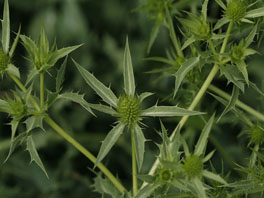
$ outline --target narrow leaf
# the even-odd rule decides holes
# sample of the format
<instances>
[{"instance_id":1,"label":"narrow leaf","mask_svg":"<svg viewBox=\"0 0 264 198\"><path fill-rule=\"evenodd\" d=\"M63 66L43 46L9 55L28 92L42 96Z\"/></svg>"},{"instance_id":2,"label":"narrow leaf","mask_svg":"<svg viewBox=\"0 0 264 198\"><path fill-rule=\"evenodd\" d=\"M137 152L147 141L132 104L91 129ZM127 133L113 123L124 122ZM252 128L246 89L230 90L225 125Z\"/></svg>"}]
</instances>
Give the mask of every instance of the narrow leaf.
<instances>
[{"instance_id":1,"label":"narrow leaf","mask_svg":"<svg viewBox=\"0 0 264 198\"><path fill-rule=\"evenodd\" d=\"M245 47L247 48L253 41L257 31L257 25L255 25L248 36L245 41Z\"/></svg>"},{"instance_id":2,"label":"narrow leaf","mask_svg":"<svg viewBox=\"0 0 264 198\"><path fill-rule=\"evenodd\" d=\"M89 103L89 106L94 109L101 112L108 114L112 116L118 116L117 110L116 112L112 107L111 107L101 104L93 104Z\"/></svg>"},{"instance_id":3,"label":"narrow leaf","mask_svg":"<svg viewBox=\"0 0 264 198\"><path fill-rule=\"evenodd\" d=\"M214 121L215 114L214 113L206 124L202 131L202 132L196 145L195 148L194 154L200 156L204 154L206 148L209 135Z\"/></svg>"},{"instance_id":4,"label":"narrow leaf","mask_svg":"<svg viewBox=\"0 0 264 198\"><path fill-rule=\"evenodd\" d=\"M194 42L195 42L196 38L195 40L194 36L192 36L186 40L183 45L181 49L182 50L183 50L187 47Z\"/></svg>"},{"instance_id":5,"label":"narrow leaf","mask_svg":"<svg viewBox=\"0 0 264 198\"><path fill-rule=\"evenodd\" d=\"M91 109L89 103L84 99L84 95L82 95L77 93L69 92L65 92L67 93L63 93L59 95L59 98L65 99L79 104L85 109L89 112L94 115L94 114Z\"/></svg>"},{"instance_id":6,"label":"narrow leaf","mask_svg":"<svg viewBox=\"0 0 264 198\"><path fill-rule=\"evenodd\" d=\"M197 58L191 58L185 61L181 66L175 75L176 78L175 81L174 97L173 95L174 98L183 80L188 72L193 69L195 65L199 62L199 57L195 57Z\"/></svg>"},{"instance_id":7,"label":"narrow leaf","mask_svg":"<svg viewBox=\"0 0 264 198\"><path fill-rule=\"evenodd\" d=\"M24 35L20 35L20 39L22 40L22 43L25 48L29 54L31 58L38 57L34 55L38 53L38 48L35 42L30 38Z\"/></svg>"},{"instance_id":8,"label":"narrow leaf","mask_svg":"<svg viewBox=\"0 0 264 198\"><path fill-rule=\"evenodd\" d=\"M249 81L248 76L247 66L245 62L243 61L242 61L238 63L237 66L239 70L242 74L246 83L248 84L246 85L249 85Z\"/></svg>"},{"instance_id":9,"label":"narrow leaf","mask_svg":"<svg viewBox=\"0 0 264 198\"><path fill-rule=\"evenodd\" d=\"M20 79L20 73L18 68L12 64L8 64L7 70L5 70L11 73L16 76L16 77Z\"/></svg>"},{"instance_id":10,"label":"narrow leaf","mask_svg":"<svg viewBox=\"0 0 264 198\"><path fill-rule=\"evenodd\" d=\"M18 43L20 35L21 27L20 25L19 28L19 29L15 39L10 50L9 55L11 59L14 54L14 52Z\"/></svg>"},{"instance_id":11,"label":"narrow leaf","mask_svg":"<svg viewBox=\"0 0 264 198\"><path fill-rule=\"evenodd\" d=\"M35 161L38 166L40 167L47 177L48 178L49 178L44 166L39 156L35 146L34 142L32 138L32 136L28 136L27 139L27 150L28 150L31 157L31 162L34 161Z\"/></svg>"},{"instance_id":12,"label":"narrow leaf","mask_svg":"<svg viewBox=\"0 0 264 198\"><path fill-rule=\"evenodd\" d=\"M50 58L48 62L48 64L53 66L58 60L66 56L70 53L75 50L81 46L83 45L81 44L79 45L73 46L60 49L55 51Z\"/></svg>"},{"instance_id":13,"label":"narrow leaf","mask_svg":"<svg viewBox=\"0 0 264 198\"><path fill-rule=\"evenodd\" d=\"M9 152L7 157L4 162L5 163L10 157L14 151L18 144L22 143L26 140L27 134L26 132L19 134L18 136L13 139L13 141L11 141L10 146ZM12 128L15 129L15 126Z\"/></svg>"},{"instance_id":14,"label":"narrow leaf","mask_svg":"<svg viewBox=\"0 0 264 198\"><path fill-rule=\"evenodd\" d=\"M250 87L252 88L257 92L264 97L264 92L257 87L257 85L252 82L249 82Z\"/></svg>"},{"instance_id":15,"label":"narrow leaf","mask_svg":"<svg viewBox=\"0 0 264 198\"><path fill-rule=\"evenodd\" d=\"M207 198L207 197L206 193L205 188L202 182L199 178L194 178L193 181L195 188L195 190L197 194L198 198Z\"/></svg>"},{"instance_id":16,"label":"narrow leaf","mask_svg":"<svg viewBox=\"0 0 264 198\"><path fill-rule=\"evenodd\" d=\"M159 57L150 57L142 59L144 60L151 61L155 61L171 65L175 65L175 61L171 60L167 59L169 58Z\"/></svg>"},{"instance_id":17,"label":"narrow leaf","mask_svg":"<svg viewBox=\"0 0 264 198\"><path fill-rule=\"evenodd\" d=\"M59 70L58 71L56 79L56 92L59 93L61 89L61 86L64 80L64 78L67 62L67 56L66 56Z\"/></svg>"},{"instance_id":18,"label":"narrow leaf","mask_svg":"<svg viewBox=\"0 0 264 198\"><path fill-rule=\"evenodd\" d=\"M101 147L99 151L99 153L96 160L95 167L99 164L108 153L110 150L114 145L118 139L122 134L125 127L125 125L121 123L118 123L107 135L106 137L102 143Z\"/></svg>"},{"instance_id":19,"label":"narrow leaf","mask_svg":"<svg viewBox=\"0 0 264 198\"><path fill-rule=\"evenodd\" d=\"M160 117L175 116L193 115L200 115L205 113L194 111L192 111L175 106L154 106L144 110L143 110L141 115L144 116Z\"/></svg>"},{"instance_id":20,"label":"narrow leaf","mask_svg":"<svg viewBox=\"0 0 264 198\"><path fill-rule=\"evenodd\" d=\"M148 97L154 94L150 92L143 92L143 93L138 96L140 97L138 97L140 102L141 102Z\"/></svg>"},{"instance_id":21,"label":"narrow leaf","mask_svg":"<svg viewBox=\"0 0 264 198\"><path fill-rule=\"evenodd\" d=\"M244 93L244 83L240 81L244 78L243 77L239 71L237 67L230 65L223 66L219 65L219 68L222 74L224 74L224 75L228 81L228 82L232 82L234 84Z\"/></svg>"},{"instance_id":22,"label":"narrow leaf","mask_svg":"<svg viewBox=\"0 0 264 198\"><path fill-rule=\"evenodd\" d=\"M152 29L151 32L149 41L148 46L147 53L149 53L153 44L154 44L154 42L156 39L159 32L159 31L161 24L158 22L156 22L156 23Z\"/></svg>"},{"instance_id":23,"label":"narrow leaf","mask_svg":"<svg viewBox=\"0 0 264 198\"><path fill-rule=\"evenodd\" d=\"M214 173L210 172L206 170L203 170L202 174L203 176L208 178L209 179L216 181L222 184L227 185L227 183L221 176Z\"/></svg>"},{"instance_id":24,"label":"narrow leaf","mask_svg":"<svg viewBox=\"0 0 264 198\"><path fill-rule=\"evenodd\" d=\"M0 99L0 112L11 113L12 111L12 110L8 102L4 100Z\"/></svg>"},{"instance_id":25,"label":"narrow leaf","mask_svg":"<svg viewBox=\"0 0 264 198\"><path fill-rule=\"evenodd\" d=\"M224 10L226 10L226 6L225 5L222 1L223 0L215 0L220 7Z\"/></svg>"},{"instance_id":26,"label":"narrow leaf","mask_svg":"<svg viewBox=\"0 0 264 198\"><path fill-rule=\"evenodd\" d=\"M19 123L20 122L14 119L11 121L11 134L10 147L8 155L5 160L4 163L8 160L13 152L15 147L16 147L15 140L15 134Z\"/></svg>"},{"instance_id":27,"label":"narrow leaf","mask_svg":"<svg viewBox=\"0 0 264 198\"><path fill-rule=\"evenodd\" d=\"M208 0L204 0L204 2L202 6L202 14L204 18L205 22L207 19L207 12Z\"/></svg>"},{"instance_id":28,"label":"narrow leaf","mask_svg":"<svg viewBox=\"0 0 264 198\"><path fill-rule=\"evenodd\" d=\"M132 62L129 48L128 37L126 40L126 44L124 54L123 66L124 72L123 70L124 82L124 89L126 94L131 96L134 95L135 91L135 84L133 70Z\"/></svg>"},{"instance_id":29,"label":"narrow leaf","mask_svg":"<svg viewBox=\"0 0 264 198\"><path fill-rule=\"evenodd\" d=\"M136 124L134 130L134 137L136 158L137 163L138 167L138 171L140 171L141 168L143 163L145 150L145 142L146 140L142 131L140 127Z\"/></svg>"},{"instance_id":30,"label":"narrow leaf","mask_svg":"<svg viewBox=\"0 0 264 198\"><path fill-rule=\"evenodd\" d=\"M10 22L9 11L9 7L8 0L5 0L4 5L3 15L2 26L2 43L3 51L7 54L8 54L10 39Z\"/></svg>"},{"instance_id":31,"label":"narrow leaf","mask_svg":"<svg viewBox=\"0 0 264 198\"><path fill-rule=\"evenodd\" d=\"M82 67L76 62L73 60L74 63L82 76L88 85L102 98L104 102L105 102L111 106L116 107L117 105L117 98L111 90L112 89L108 88L96 78L95 78L93 74L86 70Z\"/></svg>"},{"instance_id":32,"label":"narrow leaf","mask_svg":"<svg viewBox=\"0 0 264 198\"><path fill-rule=\"evenodd\" d=\"M136 198L147 198L154 193L155 189L159 187L160 185L159 183L155 183L153 184L149 184L147 185L143 188L139 190L135 197Z\"/></svg>"},{"instance_id":33,"label":"narrow leaf","mask_svg":"<svg viewBox=\"0 0 264 198\"><path fill-rule=\"evenodd\" d=\"M246 12L245 18L253 18L260 17L264 16L264 7L263 7L256 9Z\"/></svg>"},{"instance_id":34,"label":"narrow leaf","mask_svg":"<svg viewBox=\"0 0 264 198\"><path fill-rule=\"evenodd\" d=\"M220 28L224 25L228 23L230 20L226 17L221 18L220 21L219 19L215 25L213 30L215 31L216 30Z\"/></svg>"},{"instance_id":35,"label":"narrow leaf","mask_svg":"<svg viewBox=\"0 0 264 198\"><path fill-rule=\"evenodd\" d=\"M217 121L218 122L220 121L223 116L233 108L234 108L239 95L239 88L237 86L233 85L233 88L231 97L228 104L227 105L222 113L219 117Z\"/></svg>"}]
</instances>

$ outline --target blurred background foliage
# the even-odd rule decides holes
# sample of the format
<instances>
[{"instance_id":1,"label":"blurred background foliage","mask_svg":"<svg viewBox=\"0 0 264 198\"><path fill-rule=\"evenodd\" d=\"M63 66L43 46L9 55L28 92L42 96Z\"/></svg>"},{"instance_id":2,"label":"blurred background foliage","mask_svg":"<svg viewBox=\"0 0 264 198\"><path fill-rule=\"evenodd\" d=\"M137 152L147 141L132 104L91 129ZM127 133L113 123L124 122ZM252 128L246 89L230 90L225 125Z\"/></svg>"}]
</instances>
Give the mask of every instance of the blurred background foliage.
<instances>
[{"instance_id":1,"label":"blurred background foliage","mask_svg":"<svg viewBox=\"0 0 264 198\"><path fill-rule=\"evenodd\" d=\"M129 37L131 51L138 94L144 91L154 92L154 96L146 100L145 107L152 105L158 101L161 104L178 104L183 107L188 107L200 85L206 76L208 68L203 70L203 74L199 73L197 81L181 88L176 100L171 100L174 86L174 79L165 73L158 73L150 74L146 72L165 66L160 63L142 60L146 57L155 56L166 57L166 50L170 49L171 45L167 29L161 26L158 36L149 55L147 51L150 33L157 20L155 17L159 10L154 7L143 7L148 3L155 3L159 0L136 0L132 1L114 0L102 0L98 1L86 0L10 0L11 30L16 32L21 23L23 33L37 40L41 27L44 26L51 42L55 39L59 48L83 43L83 46L70 55L74 59L89 70L93 72L98 79L108 85L118 94L123 94L122 62L125 38ZM39 152L50 178L46 178L42 171L34 163L29 164L30 158L23 148L19 148L5 164L0 163L0 198L68 198L101 197L91 187L95 174L89 170L93 165L83 156L50 129L45 133L36 130L34 138ZM115 120L111 117L96 112L97 117L92 116L78 105L65 102L57 102L51 109L49 113L66 131L72 135L96 155L99 149L101 142ZM248 129L230 112L222 121L214 126L209 145L209 151L216 148L217 152L212 160L216 170L220 171L224 160L225 174L235 167L234 163L245 164L248 159L250 151L247 147L248 142L247 135L237 136ZM123 136L104 162L110 170L124 182L125 186L130 187L131 171L129 137ZM85 83L69 58L63 90L84 93L87 101L97 103L99 99L95 94ZM0 117L0 162L4 161L9 148L10 126L5 124L11 121L1 112ZM248 59L251 80L263 88L263 57L256 55ZM193 145L204 124L202 117L190 118L183 130L189 144ZM182 10L187 10L194 13L200 10L201 1L179 0L171 10L180 15ZM14 64L19 67L22 74L22 80L25 80L30 64L24 58L27 54L20 44L15 55ZM240 99L262 112L264 107L263 100L256 92L248 89ZM160 129L159 119L147 119L144 132L147 138L152 139L159 143L161 141L155 131ZM220 113L225 108L210 96L206 95L199 109L210 114L216 110ZM158 150L153 142L147 142L147 149L142 172L147 172L154 160ZM212 21L223 14L217 5L212 0L209 4L209 15ZM0 98L7 90L15 88L11 80L5 77L0 84ZM172 118L163 120L170 133L174 128L179 118ZM46 82L49 89L54 90L56 71L53 71ZM218 79L214 84L226 90L230 93L232 88L227 86L225 81ZM254 47L264 53L263 42ZM231 174L232 178L238 178L239 174ZM3 0L1 0L1 10L3 7ZM175 27L180 26L176 22ZM238 33L242 29L237 28Z\"/></svg>"}]
</instances>

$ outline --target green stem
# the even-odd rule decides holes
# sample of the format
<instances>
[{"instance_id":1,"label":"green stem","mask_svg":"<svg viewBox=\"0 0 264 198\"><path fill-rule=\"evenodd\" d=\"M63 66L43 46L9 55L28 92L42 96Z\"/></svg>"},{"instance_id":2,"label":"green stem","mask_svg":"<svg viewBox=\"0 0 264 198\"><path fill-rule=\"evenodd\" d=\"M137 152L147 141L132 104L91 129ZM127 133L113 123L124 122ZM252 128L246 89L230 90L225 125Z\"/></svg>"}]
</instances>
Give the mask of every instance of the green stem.
<instances>
[{"instance_id":1,"label":"green stem","mask_svg":"<svg viewBox=\"0 0 264 198\"><path fill-rule=\"evenodd\" d=\"M134 132L135 131L131 130L131 145L132 161L132 175L133 191L133 198L137 193L138 189L137 174L137 167L136 160L135 145Z\"/></svg>"},{"instance_id":2,"label":"green stem","mask_svg":"<svg viewBox=\"0 0 264 198\"><path fill-rule=\"evenodd\" d=\"M44 82L44 72L41 72L40 75L40 108L42 109L44 105L44 91L45 87Z\"/></svg>"},{"instance_id":3,"label":"green stem","mask_svg":"<svg viewBox=\"0 0 264 198\"><path fill-rule=\"evenodd\" d=\"M253 108L238 100L237 100L235 104L240 108L252 115L258 119L264 122L264 115L254 109ZM220 89L213 85L210 85L209 87L209 91L210 90L222 97L228 100L230 100L231 96Z\"/></svg>"},{"instance_id":4,"label":"green stem","mask_svg":"<svg viewBox=\"0 0 264 198\"><path fill-rule=\"evenodd\" d=\"M85 148L80 144L73 138L69 135L59 126L49 117L45 117L44 119L47 124L52 128L67 141L71 144L79 151L87 157L91 162L95 164L96 160L96 157L95 157ZM124 193L126 190L125 188L113 175L102 163L99 163L97 167L103 172L116 187L120 192L120 193ZM8 73L11 78L24 93L28 92L27 91L27 90L17 77L12 74L13 73L8 72ZM40 111L40 107L39 106L33 97L30 94L30 97L29 97L32 103L37 110Z\"/></svg>"},{"instance_id":5,"label":"green stem","mask_svg":"<svg viewBox=\"0 0 264 198\"><path fill-rule=\"evenodd\" d=\"M93 163L95 164L96 160L96 157L94 156L85 148L67 133L59 126L49 117L45 117L44 119L47 124L52 128L67 141L85 156ZM123 186L113 175L102 163L99 163L97 166L109 179L116 187L121 193L124 193L126 189Z\"/></svg>"},{"instance_id":6,"label":"green stem","mask_svg":"<svg viewBox=\"0 0 264 198\"><path fill-rule=\"evenodd\" d=\"M211 83L217 73L219 69L217 65L218 64L215 64L212 69L204 83L189 107L188 110L193 110L200 101L202 97ZM183 116L170 137L170 140L173 140L178 130L179 131L180 131L184 124L185 124L189 117L188 115L184 116ZM226 36L223 42L220 52L220 54L224 53L226 47L231 31L233 24L234 23L230 22L227 29ZM150 175L153 175L155 172L159 164L159 160L158 162L157 158L149 172ZM142 186L142 187L146 185L145 181ZM221 59L220 60L221 62Z\"/></svg>"}]
</instances>

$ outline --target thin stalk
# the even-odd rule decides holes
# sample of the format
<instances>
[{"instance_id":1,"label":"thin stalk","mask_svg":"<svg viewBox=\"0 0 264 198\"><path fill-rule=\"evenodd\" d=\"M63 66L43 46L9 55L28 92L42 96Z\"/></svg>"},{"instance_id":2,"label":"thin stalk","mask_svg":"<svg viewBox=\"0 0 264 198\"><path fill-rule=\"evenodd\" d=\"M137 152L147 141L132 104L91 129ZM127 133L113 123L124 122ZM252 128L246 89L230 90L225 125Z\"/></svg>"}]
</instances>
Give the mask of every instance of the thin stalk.
<instances>
[{"instance_id":1,"label":"thin stalk","mask_svg":"<svg viewBox=\"0 0 264 198\"><path fill-rule=\"evenodd\" d=\"M215 64L212 69L204 83L189 107L188 110L194 110L194 109L200 101L202 97L211 83L217 73L219 69L217 65L218 64ZM187 115L185 116L183 116L170 137L170 141L171 139L172 141L175 136L177 131L181 131L180 130L186 122L188 120L189 116ZM220 54L224 53L232 28L233 24L234 23L230 22L227 29L226 36L223 42L222 46L220 50ZM155 172L159 164L159 162L157 158L149 172L149 175L153 175ZM144 182L142 186L142 187L146 185L146 182Z\"/></svg>"},{"instance_id":2,"label":"thin stalk","mask_svg":"<svg viewBox=\"0 0 264 198\"><path fill-rule=\"evenodd\" d=\"M239 100L237 100L235 104L240 108L252 115L258 119L264 122L264 115L261 113L257 111L251 107L247 105ZM231 96L225 92L213 85L211 85L209 86L209 90L210 90L222 97L228 100L232 99L231 98Z\"/></svg>"},{"instance_id":3,"label":"thin stalk","mask_svg":"<svg viewBox=\"0 0 264 198\"><path fill-rule=\"evenodd\" d=\"M44 105L44 92L45 88L44 81L44 72L41 72L40 75L40 108L42 109Z\"/></svg>"},{"instance_id":4,"label":"thin stalk","mask_svg":"<svg viewBox=\"0 0 264 198\"><path fill-rule=\"evenodd\" d=\"M132 175L133 191L133 197L137 194L138 188L137 173L137 165L136 160L135 145L134 132L135 131L131 130L131 145L132 161Z\"/></svg>"},{"instance_id":5,"label":"thin stalk","mask_svg":"<svg viewBox=\"0 0 264 198\"><path fill-rule=\"evenodd\" d=\"M80 144L73 138L68 134L58 125L49 117L48 116L44 118L44 121L53 129L67 141L72 145L79 151L87 157L91 162L95 164L96 160L96 157L95 157L85 148ZM102 163L99 163L97 167L103 172L116 187L120 192L120 193L124 193L126 190L125 188L113 175ZM24 93L28 92L27 91L27 90L17 77L12 74L13 73L8 72L8 73L11 78ZM30 94L30 97L29 97L36 110L40 111L40 107L39 106L33 97Z\"/></svg>"},{"instance_id":6,"label":"thin stalk","mask_svg":"<svg viewBox=\"0 0 264 198\"><path fill-rule=\"evenodd\" d=\"M85 156L93 163L95 164L96 160L96 157L93 155L85 148L67 133L58 125L49 117L45 117L44 119L47 124L52 128L68 142L73 146ZM109 179L116 187L121 193L124 193L126 189L123 186L113 175L102 163L99 163L97 166Z\"/></svg>"}]
</instances>

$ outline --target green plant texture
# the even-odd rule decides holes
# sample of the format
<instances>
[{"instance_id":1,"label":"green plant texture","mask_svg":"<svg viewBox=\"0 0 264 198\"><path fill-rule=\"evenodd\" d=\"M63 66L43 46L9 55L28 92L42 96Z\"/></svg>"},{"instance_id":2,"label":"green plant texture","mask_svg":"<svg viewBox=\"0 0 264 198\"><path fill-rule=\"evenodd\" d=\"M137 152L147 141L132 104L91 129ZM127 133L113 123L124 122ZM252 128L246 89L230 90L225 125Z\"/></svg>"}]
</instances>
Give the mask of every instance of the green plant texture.
<instances>
[{"instance_id":1,"label":"green plant texture","mask_svg":"<svg viewBox=\"0 0 264 198\"><path fill-rule=\"evenodd\" d=\"M0 159L2 163L0 171L0 198L29 198L33 197L66 198L166 198L264 198L264 156L263 152L264 132L264 91L263 71L264 5L263 1L239 0L159 0L127 1L111 0L93 1L67 0L63 1L3 0L0 5L2 10L0 64Z\"/></svg>"}]
</instances>

